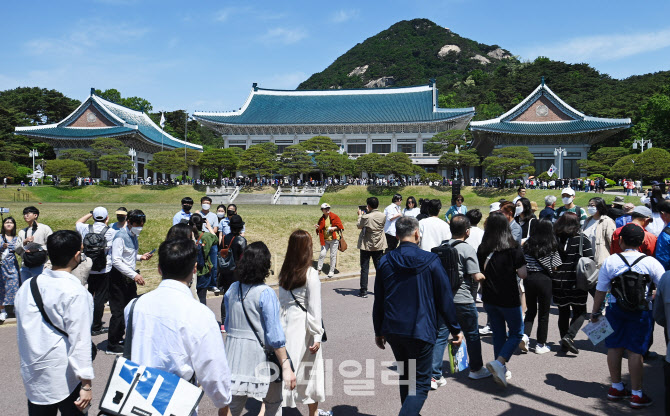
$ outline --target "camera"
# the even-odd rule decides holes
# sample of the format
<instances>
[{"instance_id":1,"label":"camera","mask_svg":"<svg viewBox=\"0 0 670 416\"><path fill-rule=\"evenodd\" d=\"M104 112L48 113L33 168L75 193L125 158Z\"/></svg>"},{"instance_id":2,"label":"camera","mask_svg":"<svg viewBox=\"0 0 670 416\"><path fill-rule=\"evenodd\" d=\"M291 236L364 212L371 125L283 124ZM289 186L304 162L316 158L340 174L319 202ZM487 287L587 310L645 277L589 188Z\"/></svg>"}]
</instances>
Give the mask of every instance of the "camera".
<instances>
[{"instance_id":1,"label":"camera","mask_svg":"<svg viewBox=\"0 0 670 416\"><path fill-rule=\"evenodd\" d=\"M367 213L367 205L359 205L358 207L360 211L364 212L362 213Z\"/></svg>"},{"instance_id":2,"label":"camera","mask_svg":"<svg viewBox=\"0 0 670 416\"><path fill-rule=\"evenodd\" d=\"M0 213L4 214L8 214L10 212L9 208L0 207Z\"/></svg>"}]
</instances>

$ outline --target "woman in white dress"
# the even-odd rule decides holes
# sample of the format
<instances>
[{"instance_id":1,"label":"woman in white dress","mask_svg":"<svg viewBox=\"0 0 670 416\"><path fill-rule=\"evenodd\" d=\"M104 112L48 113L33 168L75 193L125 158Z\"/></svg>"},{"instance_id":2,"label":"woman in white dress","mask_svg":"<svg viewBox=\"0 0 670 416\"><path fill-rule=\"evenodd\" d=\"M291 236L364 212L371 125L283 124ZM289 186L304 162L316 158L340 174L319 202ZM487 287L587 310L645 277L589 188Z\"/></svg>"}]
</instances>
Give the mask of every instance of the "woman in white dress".
<instances>
[{"instance_id":1,"label":"woman in white dress","mask_svg":"<svg viewBox=\"0 0 670 416\"><path fill-rule=\"evenodd\" d=\"M416 200L415 197L411 196L407 198L406 203L406 207L403 211L403 216L410 216L415 217L420 214L420 208L419 208Z\"/></svg>"},{"instance_id":2,"label":"woman in white dress","mask_svg":"<svg viewBox=\"0 0 670 416\"><path fill-rule=\"evenodd\" d=\"M321 342L324 331L321 312L321 284L316 270L311 267L313 254L312 238L308 232L303 230L296 230L291 235L288 242L286 257L279 275L280 320L286 337L286 349L294 365L297 381L295 390L283 389L283 406L294 408L300 403L308 406L310 416L329 413L318 410L318 403L325 401L325 376L324 363L321 347Z\"/></svg>"}]
</instances>

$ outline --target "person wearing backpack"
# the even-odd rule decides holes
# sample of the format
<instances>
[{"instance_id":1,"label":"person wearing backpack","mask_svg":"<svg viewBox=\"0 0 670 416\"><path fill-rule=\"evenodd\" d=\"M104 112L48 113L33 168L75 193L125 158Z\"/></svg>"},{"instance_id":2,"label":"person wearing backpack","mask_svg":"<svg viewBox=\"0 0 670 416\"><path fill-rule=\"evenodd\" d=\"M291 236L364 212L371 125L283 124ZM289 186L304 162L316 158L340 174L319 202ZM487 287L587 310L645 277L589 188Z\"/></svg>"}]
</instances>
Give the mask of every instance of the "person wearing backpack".
<instances>
[{"instance_id":1,"label":"person wearing backpack","mask_svg":"<svg viewBox=\"0 0 670 416\"><path fill-rule=\"evenodd\" d=\"M211 257L216 256L211 248L216 247L217 237L210 226L200 214L194 213L189 220L189 224L193 229L193 233L197 240L196 246L200 253L198 253L197 278L196 284L198 300L206 306L206 300L207 290L211 287L215 286L216 282L216 277L213 273L215 269L213 264L216 260ZM202 227L207 225L208 231L202 231Z\"/></svg>"},{"instance_id":2,"label":"person wearing backpack","mask_svg":"<svg viewBox=\"0 0 670 416\"><path fill-rule=\"evenodd\" d=\"M20 271L20 285L31 277L41 274L44 268L45 261L39 261L37 266L30 267L27 258L31 252L24 249L27 244L34 243L40 245L44 252L46 249L46 243L47 239L53 232L49 226L42 223L38 223L38 219L40 214L39 210L35 206L30 206L23 209L23 217L28 226L19 231L15 252L18 255L22 256L23 261Z\"/></svg>"},{"instance_id":3,"label":"person wearing backpack","mask_svg":"<svg viewBox=\"0 0 670 416\"><path fill-rule=\"evenodd\" d=\"M230 228L230 232L222 239L219 263L217 285L221 287L221 291L225 294L232 284L237 280L234 272L238 264L247 245L247 240L241 235L244 229L245 223L239 215L231 215L228 224ZM225 326L226 311L224 302L221 302L221 332L226 333Z\"/></svg>"},{"instance_id":4,"label":"person wearing backpack","mask_svg":"<svg viewBox=\"0 0 670 416\"><path fill-rule=\"evenodd\" d=\"M643 393L643 356L648 349L653 329L653 320L651 308L652 291L650 287L651 282L658 286L661 278L665 271L662 265L655 259L639 252L638 248L644 240L644 230L638 225L631 223L623 227L620 234L619 244L623 251L607 258L600 269L591 317L591 322L598 322L601 318L600 309L605 299L607 292L611 291L605 315L614 332L605 339L605 345L608 349L607 361L612 383L608 393L608 399L616 402L629 397L629 405L633 408L649 407L653 402L651 398ZM622 383L621 364L624 352L627 352L631 383L631 391Z\"/></svg>"},{"instance_id":5,"label":"person wearing backpack","mask_svg":"<svg viewBox=\"0 0 670 416\"><path fill-rule=\"evenodd\" d=\"M448 223L440 218L439 215L442 205L440 199L434 199L427 202L427 210L429 217L424 219L419 222L419 229L421 237L420 248L426 251L430 251L435 247L439 246L443 241L451 239L452 235Z\"/></svg>"},{"instance_id":6,"label":"person wearing backpack","mask_svg":"<svg viewBox=\"0 0 670 416\"><path fill-rule=\"evenodd\" d=\"M77 232L81 235L83 243L83 252L93 263L87 279L88 289L94 300L93 322L91 332L95 336L107 333L108 329L103 327L102 319L106 302L109 300L109 278L112 266L111 257L111 248L113 239L117 232L108 225L108 211L103 207L97 207L92 211L78 219L75 225ZM94 221L92 225L87 223L92 217Z\"/></svg>"}]
</instances>

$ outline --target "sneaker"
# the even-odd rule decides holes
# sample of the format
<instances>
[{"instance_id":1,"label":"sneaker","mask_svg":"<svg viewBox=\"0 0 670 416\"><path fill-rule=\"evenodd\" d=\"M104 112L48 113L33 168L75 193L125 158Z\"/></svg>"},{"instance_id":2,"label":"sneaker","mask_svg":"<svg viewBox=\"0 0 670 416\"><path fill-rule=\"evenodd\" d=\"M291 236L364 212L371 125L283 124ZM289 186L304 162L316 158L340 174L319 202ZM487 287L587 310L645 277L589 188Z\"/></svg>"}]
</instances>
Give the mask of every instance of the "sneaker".
<instances>
[{"instance_id":1,"label":"sneaker","mask_svg":"<svg viewBox=\"0 0 670 416\"><path fill-rule=\"evenodd\" d=\"M534 351L535 351L536 354L544 354L549 352L552 350L545 344L537 344Z\"/></svg>"},{"instance_id":2,"label":"sneaker","mask_svg":"<svg viewBox=\"0 0 670 416\"><path fill-rule=\"evenodd\" d=\"M490 325L487 325L479 329L479 334L482 335L487 335L492 334L492 332L489 326Z\"/></svg>"},{"instance_id":3,"label":"sneaker","mask_svg":"<svg viewBox=\"0 0 670 416\"><path fill-rule=\"evenodd\" d=\"M215 289L214 287L214 292L215 296L220 296L221 292L220 288L216 287Z\"/></svg>"},{"instance_id":4,"label":"sneaker","mask_svg":"<svg viewBox=\"0 0 670 416\"><path fill-rule=\"evenodd\" d=\"M328 411L320 409L317 409L317 416L333 416L333 412L332 411Z\"/></svg>"},{"instance_id":5,"label":"sneaker","mask_svg":"<svg viewBox=\"0 0 670 416\"><path fill-rule=\"evenodd\" d=\"M6 311L2 310L4 311L0 312L0 324L4 323L7 319L7 315Z\"/></svg>"},{"instance_id":6,"label":"sneaker","mask_svg":"<svg viewBox=\"0 0 670 416\"><path fill-rule=\"evenodd\" d=\"M512 379L512 375L511 371L507 370L505 373L505 379L508 381Z\"/></svg>"},{"instance_id":7,"label":"sneaker","mask_svg":"<svg viewBox=\"0 0 670 416\"><path fill-rule=\"evenodd\" d=\"M368 296L367 291L360 291L358 296L362 298L367 298Z\"/></svg>"},{"instance_id":8,"label":"sneaker","mask_svg":"<svg viewBox=\"0 0 670 416\"><path fill-rule=\"evenodd\" d=\"M650 397L645 394L644 393L642 397L640 397L636 395L632 395L632 396L629 403L631 408L637 409L646 407L650 406L653 402L653 401Z\"/></svg>"},{"instance_id":9,"label":"sneaker","mask_svg":"<svg viewBox=\"0 0 670 416\"><path fill-rule=\"evenodd\" d=\"M122 355L124 351L124 347L121 345L116 345L110 344L109 346L108 344L106 351L104 352L108 355Z\"/></svg>"},{"instance_id":10,"label":"sneaker","mask_svg":"<svg viewBox=\"0 0 670 416\"><path fill-rule=\"evenodd\" d=\"M504 387L507 387L507 381L506 374L507 370L505 366L498 361L494 360L486 364L487 370L493 375L494 381Z\"/></svg>"},{"instance_id":11,"label":"sneaker","mask_svg":"<svg viewBox=\"0 0 670 416\"><path fill-rule=\"evenodd\" d=\"M221 333L226 333L226 330L224 325L223 324L221 325L220 326Z\"/></svg>"},{"instance_id":12,"label":"sneaker","mask_svg":"<svg viewBox=\"0 0 670 416\"><path fill-rule=\"evenodd\" d=\"M492 375L490 371L485 367L483 367L476 371L470 371L468 378L475 380L486 378L491 376Z\"/></svg>"},{"instance_id":13,"label":"sneaker","mask_svg":"<svg viewBox=\"0 0 670 416\"><path fill-rule=\"evenodd\" d=\"M330 278L334 277L334 272L329 272L331 273L328 273L327 277Z\"/></svg>"},{"instance_id":14,"label":"sneaker","mask_svg":"<svg viewBox=\"0 0 670 416\"><path fill-rule=\"evenodd\" d=\"M624 388L623 390L619 390L611 386L610 387L608 391L608 399L611 401L619 401L625 398L630 398L631 396L631 391L627 389L626 388L624 383Z\"/></svg>"},{"instance_id":15,"label":"sneaker","mask_svg":"<svg viewBox=\"0 0 670 416\"><path fill-rule=\"evenodd\" d=\"M574 343L573 339L566 335L560 340L560 344L562 348L564 351L568 351L574 354L578 354L579 352Z\"/></svg>"},{"instance_id":16,"label":"sneaker","mask_svg":"<svg viewBox=\"0 0 670 416\"><path fill-rule=\"evenodd\" d=\"M431 378L431 390L437 390L438 386L437 384L437 380L433 378Z\"/></svg>"},{"instance_id":17,"label":"sneaker","mask_svg":"<svg viewBox=\"0 0 670 416\"><path fill-rule=\"evenodd\" d=\"M526 353L528 352L529 338L526 334L524 334L521 341L519 345L519 347L522 353Z\"/></svg>"},{"instance_id":18,"label":"sneaker","mask_svg":"<svg viewBox=\"0 0 670 416\"><path fill-rule=\"evenodd\" d=\"M440 377L440 378L436 380L437 388L445 386L447 383L447 379L443 376Z\"/></svg>"},{"instance_id":19,"label":"sneaker","mask_svg":"<svg viewBox=\"0 0 670 416\"><path fill-rule=\"evenodd\" d=\"M98 330L92 330L91 332L91 336L96 336L108 333L109 329L108 327L104 327Z\"/></svg>"}]
</instances>

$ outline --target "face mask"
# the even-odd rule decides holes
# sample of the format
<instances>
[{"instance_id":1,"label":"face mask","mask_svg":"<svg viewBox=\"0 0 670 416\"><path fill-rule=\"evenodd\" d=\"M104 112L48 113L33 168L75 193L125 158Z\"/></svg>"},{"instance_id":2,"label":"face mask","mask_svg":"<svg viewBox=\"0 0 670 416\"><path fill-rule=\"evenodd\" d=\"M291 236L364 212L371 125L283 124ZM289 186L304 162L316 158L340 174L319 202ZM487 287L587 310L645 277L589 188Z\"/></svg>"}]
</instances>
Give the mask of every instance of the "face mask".
<instances>
[{"instance_id":1,"label":"face mask","mask_svg":"<svg viewBox=\"0 0 670 416\"><path fill-rule=\"evenodd\" d=\"M564 205L568 205L571 204L574 198L572 197L564 197L563 196L562 201Z\"/></svg>"},{"instance_id":2,"label":"face mask","mask_svg":"<svg viewBox=\"0 0 670 416\"><path fill-rule=\"evenodd\" d=\"M211 205L209 204L202 204L202 209L206 211L208 211L210 209Z\"/></svg>"},{"instance_id":3,"label":"face mask","mask_svg":"<svg viewBox=\"0 0 670 416\"><path fill-rule=\"evenodd\" d=\"M225 213L223 212L217 212L217 217L219 218L223 218L225 217Z\"/></svg>"},{"instance_id":4,"label":"face mask","mask_svg":"<svg viewBox=\"0 0 670 416\"><path fill-rule=\"evenodd\" d=\"M86 258L85 254L81 253L79 258L79 262L77 264L72 270L73 271L83 263L86 259Z\"/></svg>"},{"instance_id":5,"label":"face mask","mask_svg":"<svg viewBox=\"0 0 670 416\"><path fill-rule=\"evenodd\" d=\"M587 207L587 211L590 216L592 216L597 212L597 208L592 206L588 206L590 207Z\"/></svg>"},{"instance_id":6,"label":"face mask","mask_svg":"<svg viewBox=\"0 0 670 416\"><path fill-rule=\"evenodd\" d=\"M126 216L118 215L117 217L117 221L120 222L125 222L126 218Z\"/></svg>"},{"instance_id":7,"label":"face mask","mask_svg":"<svg viewBox=\"0 0 670 416\"><path fill-rule=\"evenodd\" d=\"M139 236L143 228L144 227L133 227L131 230L131 231L134 235Z\"/></svg>"},{"instance_id":8,"label":"face mask","mask_svg":"<svg viewBox=\"0 0 670 416\"><path fill-rule=\"evenodd\" d=\"M231 210L227 211L227 216L230 217L237 214L236 213L235 211L229 211Z\"/></svg>"},{"instance_id":9,"label":"face mask","mask_svg":"<svg viewBox=\"0 0 670 416\"><path fill-rule=\"evenodd\" d=\"M523 211L523 206L517 206L515 210L515 217L520 215Z\"/></svg>"},{"instance_id":10,"label":"face mask","mask_svg":"<svg viewBox=\"0 0 670 416\"><path fill-rule=\"evenodd\" d=\"M182 207L184 211L185 212L189 212L192 207L193 206L187 205L182 205Z\"/></svg>"}]
</instances>

